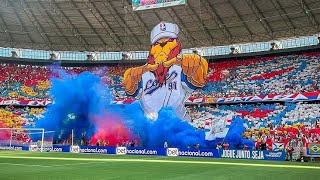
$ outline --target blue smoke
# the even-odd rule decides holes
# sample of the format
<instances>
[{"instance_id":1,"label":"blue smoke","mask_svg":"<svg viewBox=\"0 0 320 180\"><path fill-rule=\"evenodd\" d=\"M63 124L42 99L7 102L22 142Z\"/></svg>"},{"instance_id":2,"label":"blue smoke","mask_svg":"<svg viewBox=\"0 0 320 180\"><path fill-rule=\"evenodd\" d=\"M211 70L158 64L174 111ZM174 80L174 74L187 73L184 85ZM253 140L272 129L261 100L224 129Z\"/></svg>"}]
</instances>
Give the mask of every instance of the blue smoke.
<instances>
[{"instance_id":1,"label":"blue smoke","mask_svg":"<svg viewBox=\"0 0 320 180\"><path fill-rule=\"evenodd\" d=\"M81 139L83 132L86 132L86 138L89 139L96 130L96 128L92 119L92 115L97 115L102 114L105 102L104 99L110 98L109 92L101 83L100 78L88 72L84 72L78 75L69 74L64 71L55 69L53 73L57 73L60 78L52 77L51 82L52 86L49 93L52 98L53 96L54 103L47 106L46 112L44 114L44 118L36 122L36 127L43 128L47 131L55 131L55 139L68 139L71 134L71 130L73 129L75 134L75 138Z\"/></svg>"},{"instance_id":2,"label":"blue smoke","mask_svg":"<svg viewBox=\"0 0 320 180\"><path fill-rule=\"evenodd\" d=\"M162 109L159 113L158 118L155 122L146 118L142 109L139 103L135 103L123 106L116 105L112 105L112 97L107 87L101 83L101 78L89 72L84 72L78 75L69 74L56 68L53 73L58 74L59 78L53 77L51 81L52 86L50 90L50 96L53 97L54 103L48 106L44 115L44 118L36 122L36 127L43 128L47 131L55 131L55 139L59 140L68 139L73 128L75 139L81 139L84 131L86 139L90 139L98 128L93 117L96 116L101 117L105 116L105 112L116 114L132 133L132 137L139 137L141 145L147 147L163 147L164 141L167 140L170 147L175 147L184 148L199 144L201 148L214 148L217 143L222 140L208 141L205 140L205 134L203 130L198 130L185 121L180 120L176 115L173 109L169 107ZM241 136L244 130L243 124L240 119L234 119L228 134L225 140L231 145L237 146L245 144L250 145L250 143L244 140ZM110 121L107 116L103 121Z\"/></svg>"},{"instance_id":3,"label":"blue smoke","mask_svg":"<svg viewBox=\"0 0 320 180\"><path fill-rule=\"evenodd\" d=\"M228 142L230 148L238 149L242 149L244 145L246 145L250 148L248 149L252 149L254 145L253 141L243 138L242 135L245 131L245 129L243 125L244 122L243 121L240 117L233 118L233 119L228 133L224 140L224 142Z\"/></svg>"},{"instance_id":4,"label":"blue smoke","mask_svg":"<svg viewBox=\"0 0 320 180\"><path fill-rule=\"evenodd\" d=\"M126 117L126 123L133 131L133 133L139 136L142 144L147 147L163 147L164 142L167 140L170 147L176 147L183 148L194 145L198 144L202 147L207 147L207 143L205 140L205 135L203 130L197 130L187 122L182 120L177 117L173 109L169 107L163 108L160 111L158 115L158 119L154 121L146 118L138 102L129 105L124 108L124 113L131 115L135 117Z\"/></svg>"}]
</instances>

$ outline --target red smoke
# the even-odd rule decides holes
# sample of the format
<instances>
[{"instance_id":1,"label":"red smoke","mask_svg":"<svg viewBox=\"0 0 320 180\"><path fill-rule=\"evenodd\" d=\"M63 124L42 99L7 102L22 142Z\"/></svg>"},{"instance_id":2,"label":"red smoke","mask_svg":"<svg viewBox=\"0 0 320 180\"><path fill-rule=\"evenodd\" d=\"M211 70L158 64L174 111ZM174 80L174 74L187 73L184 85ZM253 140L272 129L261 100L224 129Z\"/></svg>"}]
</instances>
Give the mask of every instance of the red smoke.
<instances>
[{"instance_id":1,"label":"red smoke","mask_svg":"<svg viewBox=\"0 0 320 180\"><path fill-rule=\"evenodd\" d=\"M9 140L10 138L10 131L8 130L0 130L0 140ZM6 128L4 125L4 123L0 121L0 128Z\"/></svg>"},{"instance_id":2,"label":"red smoke","mask_svg":"<svg viewBox=\"0 0 320 180\"><path fill-rule=\"evenodd\" d=\"M120 118L115 115L111 115L107 113L104 117L95 117L93 118L95 122L97 129L97 130L91 138L90 143L92 145L96 145L98 140L100 140L100 146L105 146L103 145L112 146L121 145L129 141L131 137L131 133L127 127L122 123Z\"/></svg>"}]
</instances>

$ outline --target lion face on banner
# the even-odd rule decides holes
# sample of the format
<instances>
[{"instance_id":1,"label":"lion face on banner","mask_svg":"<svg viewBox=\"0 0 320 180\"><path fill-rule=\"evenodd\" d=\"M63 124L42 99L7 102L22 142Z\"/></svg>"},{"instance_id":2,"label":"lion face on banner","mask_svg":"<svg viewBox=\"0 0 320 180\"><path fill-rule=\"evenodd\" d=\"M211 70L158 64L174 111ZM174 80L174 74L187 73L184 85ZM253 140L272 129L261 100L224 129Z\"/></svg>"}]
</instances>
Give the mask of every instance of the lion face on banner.
<instances>
[{"instance_id":1,"label":"lion face on banner","mask_svg":"<svg viewBox=\"0 0 320 180\"><path fill-rule=\"evenodd\" d=\"M161 87L165 82L165 79L168 71L170 67L164 67L163 63L177 56L181 51L181 44L179 39L176 39L164 38L159 40L151 46L151 49L149 54L147 63L150 64L158 64L158 68L154 71L152 71L155 76L158 83Z\"/></svg>"}]
</instances>

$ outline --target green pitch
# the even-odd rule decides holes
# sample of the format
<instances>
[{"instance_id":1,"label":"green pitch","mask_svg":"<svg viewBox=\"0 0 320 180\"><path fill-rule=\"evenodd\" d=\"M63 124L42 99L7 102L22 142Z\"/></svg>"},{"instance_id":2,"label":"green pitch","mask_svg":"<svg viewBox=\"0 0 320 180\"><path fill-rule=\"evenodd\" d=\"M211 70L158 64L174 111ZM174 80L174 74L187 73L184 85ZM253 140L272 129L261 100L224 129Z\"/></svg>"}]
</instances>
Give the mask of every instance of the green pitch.
<instances>
[{"instance_id":1,"label":"green pitch","mask_svg":"<svg viewBox=\"0 0 320 180\"><path fill-rule=\"evenodd\" d=\"M247 180L252 179L259 180L282 179L280 180L309 179L319 179L320 175L320 163L314 163L283 162L267 161L241 160L220 159L172 157L146 156L126 156L87 154L55 153L23 152L10 151L0 151L0 179L8 180L11 179L34 180L41 179L62 179L79 180L86 179L90 180L123 179L129 180L136 179L151 179L149 180L161 179L170 180L168 179L197 180L209 179L211 180L226 179Z\"/></svg>"}]
</instances>

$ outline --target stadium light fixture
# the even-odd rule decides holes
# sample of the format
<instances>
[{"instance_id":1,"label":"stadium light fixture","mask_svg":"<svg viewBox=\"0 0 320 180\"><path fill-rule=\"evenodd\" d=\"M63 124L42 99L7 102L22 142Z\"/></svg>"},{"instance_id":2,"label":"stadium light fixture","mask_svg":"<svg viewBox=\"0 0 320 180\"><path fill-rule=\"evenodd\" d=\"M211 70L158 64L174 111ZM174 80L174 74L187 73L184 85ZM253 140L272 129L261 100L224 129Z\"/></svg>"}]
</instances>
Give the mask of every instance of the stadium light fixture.
<instances>
[{"instance_id":1,"label":"stadium light fixture","mask_svg":"<svg viewBox=\"0 0 320 180\"><path fill-rule=\"evenodd\" d=\"M273 51L279 49L279 45L275 42L270 43L271 46L270 51Z\"/></svg>"},{"instance_id":2,"label":"stadium light fixture","mask_svg":"<svg viewBox=\"0 0 320 180\"><path fill-rule=\"evenodd\" d=\"M16 58L20 58L17 52L15 51L11 51L11 57Z\"/></svg>"},{"instance_id":3,"label":"stadium light fixture","mask_svg":"<svg viewBox=\"0 0 320 180\"><path fill-rule=\"evenodd\" d=\"M93 61L94 59L93 55L91 54L87 54L87 61Z\"/></svg>"},{"instance_id":4,"label":"stadium light fixture","mask_svg":"<svg viewBox=\"0 0 320 180\"><path fill-rule=\"evenodd\" d=\"M58 58L58 57L55 53L51 53L50 56L50 60L57 60Z\"/></svg>"},{"instance_id":5,"label":"stadium light fixture","mask_svg":"<svg viewBox=\"0 0 320 180\"><path fill-rule=\"evenodd\" d=\"M131 54L129 53L122 53L122 60L131 60L130 56L131 58Z\"/></svg>"},{"instance_id":6,"label":"stadium light fixture","mask_svg":"<svg viewBox=\"0 0 320 180\"><path fill-rule=\"evenodd\" d=\"M200 48L196 48L192 50L193 53L201 56L203 55L204 50Z\"/></svg>"},{"instance_id":7,"label":"stadium light fixture","mask_svg":"<svg viewBox=\"0 0 320 180\"><path fill-rule=\"evenodd\" d=\"M196 50L193 50L194 55L195 54L199 54L198 50L194 49Z\"/></svg>"},{"instance_id":8,"label":"stadium light fixture","mask_svg":"<svg viewBox=\"0 0 320 180\"><path fill-rule=\"evenodd\" d=\"M231 53L230 51L230 55L237 54L239 54L240 53L239 48L233 47L234 46L230 47Z\"/></svg>"}]
</instances>

